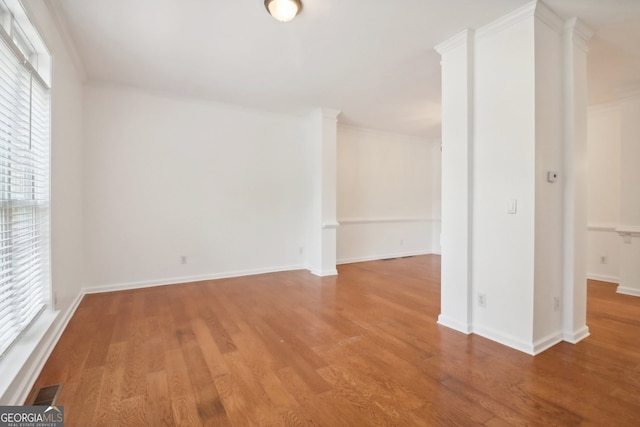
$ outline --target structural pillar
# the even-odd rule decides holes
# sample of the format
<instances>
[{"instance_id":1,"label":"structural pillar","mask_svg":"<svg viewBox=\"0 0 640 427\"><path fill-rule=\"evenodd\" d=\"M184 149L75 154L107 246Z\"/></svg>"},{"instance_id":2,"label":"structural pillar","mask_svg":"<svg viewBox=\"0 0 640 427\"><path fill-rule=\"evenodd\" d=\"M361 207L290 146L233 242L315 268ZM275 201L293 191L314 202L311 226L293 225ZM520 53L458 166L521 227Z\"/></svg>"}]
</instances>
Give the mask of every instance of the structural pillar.
<instances>
[{"instance_id":1,"label":"structural pillar","mask_svg":"<svg viewBox=\"0 0 640 427\"><path fill-rule=\"evenodd\" d=\"M309 120L310 138L313 156L311 160L313 181L312 186L312 211L310 215L310 229L308 259L310 272L319 276L337 275L336 262L336 230L339 225L337 221L337 119L340 111L321 108L311 113Z\"/></svg>"},{"instance_id":2,"label":"structural pillar","mask_svg":"<svg viewBox=\"0 0 640 427\"><path fill-rule=\"evenodd\" d=\"M587 82L587 65L588 41L593 33L579 20L574 18L565 22L564 39L564 113L565 117L564 136L564 244L563 249L564 265L562 301L563 315L562 321L564 341L575 343L587 337L589 332L586 322L586 313L587 295L586 291L587 249Z\"/></svg>"},{"instance_id":3,"label":"structural pillar","mask_svg":"<svg viewBox=\"0 0 640 427\"><path fill-rule=\"evenodd\" d=\"M475 333L527 353L536 354L563 340L576 342L588 335L586 324L586 115L586 43L591 33L575 18L566 22L540 0L532 2L477 30L467 30L435 47L442 57L442 277L441 313L437 323L465 333Z\"/></svg>"},{"instance_id":4,"label":"structural pillar","mask_svg":"<svg viewBox=\"0 0 640 427\"><path fill-rule=\"evenodd\" d=\"M619 91L620 98L619 102L621 118L621 184L620 225L616 230L620 237L620 281L617 291L618 293L636 296L640 296L640 192L638 188L640 181L640 87L634 87Z\"/></svg>"},{"instance_id":5,"label":"structural pillar","mask_svg":"<svg viewBox=\"0 0 640 427\"><path fill-rule=\"evenodd\" d=\"M441 312L438 318L438 323L467 334L472 333L471 279L472 199L473 107L473 53L474 31L466 30L434 48L442 55L442 162L441 283Z\"/></svg>"}]
</instances>

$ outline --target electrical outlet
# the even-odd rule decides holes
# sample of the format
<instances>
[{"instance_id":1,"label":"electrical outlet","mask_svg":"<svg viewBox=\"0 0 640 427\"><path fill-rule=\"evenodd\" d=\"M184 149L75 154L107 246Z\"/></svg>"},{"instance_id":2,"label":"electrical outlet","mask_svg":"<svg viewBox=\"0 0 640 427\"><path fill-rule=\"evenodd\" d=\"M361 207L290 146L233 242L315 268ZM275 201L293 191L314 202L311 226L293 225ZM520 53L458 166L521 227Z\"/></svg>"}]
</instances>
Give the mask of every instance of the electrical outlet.
<instances>
[{"instance_id":1,"label":"electrical outlet","mask_svg":"<svg viewBox=\"0 0 640 427\"><path fill-rule=\"evenodd\" d=\"M187 264L187 257L184 255L183 254L180 258L180 263L183 264Z\"/></svg>"},{"instance_id":2,"label":"electrical outlet","mask_svg":"<svg viewBox=\"0 0 640 427\"><path fill-rule=\"evenodd\" d=\"M403 246L404 242L404 241L402 238L400 241L400 245Z\"/></svg>"},{"instance_id":3,"label":"electrical outlet","mask_svg":"<svg viewBox=\"0 0 640 427\"><path fill-rule=\"evenodd\" d=\"M554 297L554 312L558 312L560 309L560 298L558 297Z\"/></svg>"},{"instance_id":4,"label":"electrical outlet","mask_svg":"<svg viewBox=\"0 0 640 427\"><path fill-rule=\"evenodd\" d=\"M486 294L478 294L478 303L479 307L484 308L486 308Z\"/></svg>"},{"instance_id":5,"label":"electrical outlet","mask_svg":"<svg viewBox=\"0 0 640 427\"><path fill-rule=\"evenodd\" d=\"M601 256L600 259L600 263L603 264L607 264L608 262L608 257L606 256Z\"/></svg>"},{"instance_id":6,"label":"electrical outlet","mask_svg":"<svg viewBox=\"0 0 640 427\"><path fill-rule=\"evenodd\" d=\"M300 255L304 254L304 247L300 247L299 249L299 253Z\"/></svg>"}]
</instances>

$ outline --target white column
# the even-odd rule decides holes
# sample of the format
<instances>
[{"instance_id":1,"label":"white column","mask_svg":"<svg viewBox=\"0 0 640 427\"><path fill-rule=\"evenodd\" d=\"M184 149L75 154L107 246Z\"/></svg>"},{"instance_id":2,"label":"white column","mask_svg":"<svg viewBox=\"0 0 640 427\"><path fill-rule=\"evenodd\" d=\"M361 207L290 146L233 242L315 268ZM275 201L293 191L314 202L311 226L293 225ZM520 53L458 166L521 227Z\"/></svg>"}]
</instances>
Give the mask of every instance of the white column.
<instances>
[{"instance_id":1,"label":"white column","mask_svg":"<svg viewBox=\"0 0 640 427\"><path fill-rule=\"evenodd\" d=\"M313 200L311 216L309 246L309 270L314 274L320 276L337 275L336 262L336 230L339 225L337 221L337 163L337 118L340 112L336 110L324 109L318 109L311 114L310 123L312 150L314 157L311 161L313 166L313 192L312 196Z\"/></svg>"},{"instance_id":2,"label":"white column","mask_svg":"<svg viewBox=\"0 0 640 427\"><path fill-rule=\"evenodd\" d=\"M563 316L562 323L564 340L573 343L580 341L590 334L586 323L586 307L587 205L587 72L587 43L593 33L579 20L574 18L568 21L565 26L564 48L565 66L564 89L565 121L564 168L564 255Z\"/></svg>"},{"instance_id":3,"label":"white column","mask_svg":"<svg viewBox=\"0 0 640 427\"><path fill-rule=\"evenodd\" d=\"M623 294L640 296L640 87L634 87L620 92L621 134L621 185L620 224L616 231L620 236L620 282L617 292Z\"/></svg>"},{"instance_id":4,"label":"white column","mask_svg":"<svg viewBox=\"0 0 640 427\"><path fill-rule=\"evenodd\" d=\"M435 47L442 57L442 301L438 323L466 333L475 333L530 354L536 354L564 339L575 343L589 334L586 325L586 107L586 42L590 33L576 18L566 23L542 2L532 2L474 32L468 30Z\"/></svg>"},{"instance_id":5,"label":"white column","mask_svg":"<svg viewBox=\"0 0 640 427\"><path fill-rule=\"evenodd\" d=\"M472 331L471 318L471 296L472 178L473 121L473 31L466 30L436 47L442 58L442 167L441 280L441 313L438 319L438 323L467 334Z\"/></svg>"}]
</instances>

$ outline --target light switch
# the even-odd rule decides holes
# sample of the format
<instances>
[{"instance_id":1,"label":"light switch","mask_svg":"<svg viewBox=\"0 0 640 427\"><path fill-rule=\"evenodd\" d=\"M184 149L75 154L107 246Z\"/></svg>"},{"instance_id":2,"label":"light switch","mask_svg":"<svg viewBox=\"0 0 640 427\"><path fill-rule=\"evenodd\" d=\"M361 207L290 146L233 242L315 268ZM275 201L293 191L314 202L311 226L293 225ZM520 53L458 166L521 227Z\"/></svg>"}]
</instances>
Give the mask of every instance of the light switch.
<instances>
[{"instance_id":1,"label":"light switch","mask_svg":"<svg viewBox=\"0 0 640 427\"><path fill-rule=\"evenodd\" d=\"M508 206L507 213L510 214L516 214L517 212L517 200L515 199L510 199L508 202Z\"/></svg>"}]
</instances>

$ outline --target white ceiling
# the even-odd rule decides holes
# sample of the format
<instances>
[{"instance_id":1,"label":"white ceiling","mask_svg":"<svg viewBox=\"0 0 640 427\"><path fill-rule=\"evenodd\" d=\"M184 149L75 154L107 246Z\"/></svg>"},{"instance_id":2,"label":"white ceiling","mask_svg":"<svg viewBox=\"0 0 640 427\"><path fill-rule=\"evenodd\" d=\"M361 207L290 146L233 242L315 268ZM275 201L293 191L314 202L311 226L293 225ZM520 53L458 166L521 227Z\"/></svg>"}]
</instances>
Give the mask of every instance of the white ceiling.
<instances>
[{"instance_id":1,"label":"white ceiling","mask_svg":"<svg viewBox=\"0 0 640 427\"><path fill-rule=\"evenodd\" d=\"M529 2L523 0L303 0L304 10L292 23L279 23L269 16L260 0L54 0L78 50L90 81L120 84L180 97L189 97L291 113L319 106L342 110L340 121L349 124L437 139L440 134L440 58L432 47L466 28L477 28ZM564 17L579 16L597 32L591 43L589 62L590 102L599 103L613 99L613 88L640 82L640 0L547 0L547 4Z\"/></svg>"}]
</instances>

